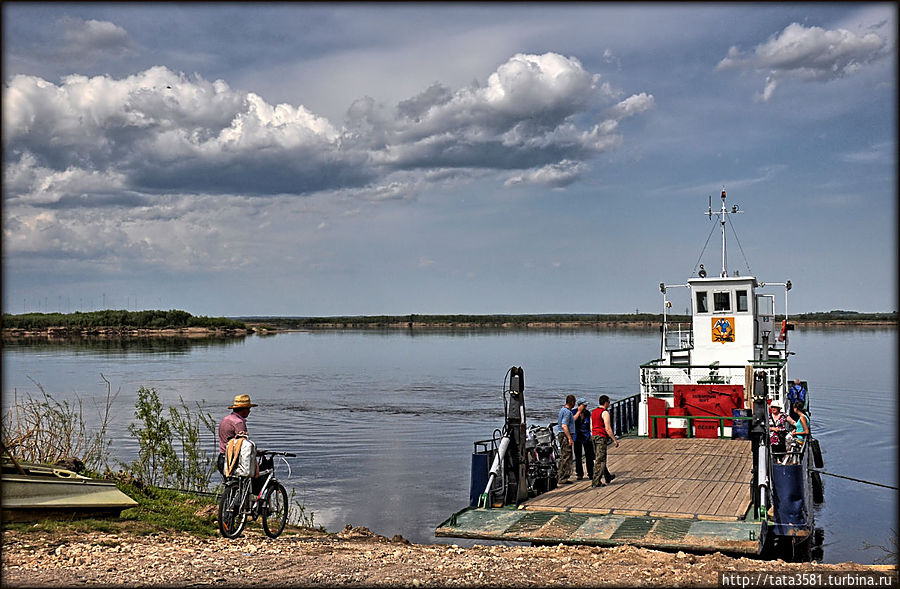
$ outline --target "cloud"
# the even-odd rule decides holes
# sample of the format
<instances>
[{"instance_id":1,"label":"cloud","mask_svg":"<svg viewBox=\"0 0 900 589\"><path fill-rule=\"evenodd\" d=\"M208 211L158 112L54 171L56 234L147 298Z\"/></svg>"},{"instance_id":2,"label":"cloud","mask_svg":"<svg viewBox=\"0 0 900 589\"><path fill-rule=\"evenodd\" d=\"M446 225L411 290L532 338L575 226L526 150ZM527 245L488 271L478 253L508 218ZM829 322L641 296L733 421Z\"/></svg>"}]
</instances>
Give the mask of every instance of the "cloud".
<instances>
[{"instance_id":1,"label":"cloud","mask_svg":"<svg viewBox=\"0 0 900 589\"><path fill-rule=\"evenodd\" d=\"M503 185L507 187L514 186L518 184L528 184L533 183L542 184L556 188L564 188L579 179L587 169L585 163L566 160L557 163L530 170L522 174L511 177Z\"/></svg>"},{"instance_id":2,"label":"cloud","mask_svg":"<svg viewBox=\"0 0 900 589\"><path fill-rule=\"evenodd\" d=\"M44 236L46 249L78 256L117 257L128 253L164 263L167 255L184 263L206 259L198 254L218 238L201 219L216 219L238 231L249 200L320 197L374 202L410 199L426 190L476 179L506 180L506 185L535 182L560 189L578 180L588 168L587 162L622 143L621 120L653 108L653 96L642 92L619 101L621 93L585 70L577 58L548 53L542 55L516 54L490 74L483 85L476 82L454 90L436 82L422 92L388 107L366 96L354 102L342 122L336 124L301 105L271 104L255 93L231 88L223 79L211 81L158 66L124 77L69 75L56 84L35 76L16 74L4 85L2 99L4 232L15 226L24 231L4 244L10 252L37 252ZM99 45L121 39L119 30L89 21L69 24ZM174 210L186 218L172 219Z\"/></svg>"},{"instance_id":3,"label":"cloud","mask_svg":"<svg viewBox=\"0 0 900 589\"><path fill-rule=\"evenodd\" d=\"M806 81L826 82L850 75L885 55L886 40L874 32L859 35L844 29L827 30L816 26L809 27L794 22L765 42L758 45L748 54L733 46L715 68L720 71L733 70L750 70L766 74L765 89L759 97L765 102L770 99L779 80L790 78Z\"/></svg>"},{"instance_id":4,"label":"cloud","mask_svg":"<svg viewBox=\"0 0 900 589\"><path fill-rule=\"evenodd\" d=\"M300 105L270 104L254 93L234 90L223 80L209 81L158 66L124 78L67 76L57 85L34 76L15 75L3 91L4 147L13 166L29 164L55 171L116 176L122 189L152 194L173 191L259 195L302 194L383 184L392 173L449 169L529 169L568 160L584 161L620 143L617 121L652 107L654 97L641 92L611 107L603 119L592 126L581 126L575 121L609 101L616 93L585 70L577 59L549 53L541 55L517 54L492 73L484 86L476 84L453 91L437 83L390 109L365 97L353 103L341 128Z\"/></svg>"},{"instance_id":5,"label":"cloud","mask_svg":"<svg viewBox=\"0 0 900 589\"><path fill-rule=\"evenodd\" d=\"M841 160L848 163L873 164L896 164L896 144L891 142L880 142L858 151L847 153L841 156Z\"/></svg>"},{"instance_id":6,"label":"cloud","mask_svg":"<svg viewBox=\"0 0 900 589\"><path fill-rule=\"evenodd\" d=\"M132 50L134 44L126 30L119 26L107 21L85 20L69 17L64 17L56 22L62 43L62 52L70 59L79 60L92 59L100 55L113 56L121 56Z\"/></svg>"}]
</instances>

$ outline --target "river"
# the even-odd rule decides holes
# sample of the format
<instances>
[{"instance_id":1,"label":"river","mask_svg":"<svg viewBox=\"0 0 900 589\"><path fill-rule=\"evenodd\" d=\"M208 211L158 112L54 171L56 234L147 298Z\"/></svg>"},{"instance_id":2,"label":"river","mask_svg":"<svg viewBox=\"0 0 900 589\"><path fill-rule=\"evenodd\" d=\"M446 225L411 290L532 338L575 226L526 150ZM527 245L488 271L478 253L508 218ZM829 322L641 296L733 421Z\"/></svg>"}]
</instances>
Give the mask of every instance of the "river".
<instances>
[{"instance_id":1,"label":"river","mask_svg":"<svg viewBox=\"0 0 900 589\"><path fill-rule=\"evenodd\" d=\"M16 396L39 394L39 386L59 400L81 398L87 414L103 404L108 379L116 396L111 433L117 458L127 461L135 457L137 446L127 432L139 387L155 388L165 405L200 402L218 420L236 394L248 393L258 405L249 416L248 429L260 447L295 452L291 476L282 479L319 524L334 532L351 523L390 537L398 533L416 543L466 542L433 537L433 528L468 502L472 441L488 438L503 422L502 382L509 366L523 366L528 423L550 424L568 393L594 400L603 392L615 400L638 392L638 364L657 357L659 332L630 330L440 331L333 331L297 332L223 340L117 340L76 343L5 343L2 350L2 387L4 411ZM897 486L897 333L895 329L798 329L792 333L790 376L809 381L812 404L812 428L823 447L826 472ZM897 533L897 491L825 476L825 503L817 508L816 525L824 530L824 561L872 563L885 553L876 546L891 547ZM209 435L210 455L215 441Z\"/></svg>"}]
</instances>

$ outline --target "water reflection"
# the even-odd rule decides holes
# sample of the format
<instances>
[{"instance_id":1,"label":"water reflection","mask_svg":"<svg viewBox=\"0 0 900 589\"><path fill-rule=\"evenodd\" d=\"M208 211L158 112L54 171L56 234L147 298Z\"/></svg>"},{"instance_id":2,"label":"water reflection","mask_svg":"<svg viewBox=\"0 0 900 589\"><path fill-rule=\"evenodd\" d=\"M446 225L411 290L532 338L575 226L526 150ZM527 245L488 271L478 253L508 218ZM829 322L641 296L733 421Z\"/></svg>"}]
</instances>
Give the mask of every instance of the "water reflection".
<instances>
[{"instance_id":1,"label":"water reflection","mask_svg":"<svg viewBox=\"0 0 900 589\"><path fill-rule=\"evenodd\" d=\"M194 349L202 350L235 346L243 344L245 335L226 337L88 337L29 337L3 338L3 350L33 353L50 352L55 353L107 355L142 355L146 354L183 355L190 353Z\"/></svg>"},{"instance_id":2,"label":"water reflection","mask_svg":"<svg viewBox=\"0 0 900 589\"><path fill-rule=\"evenodd\" d=\"M503 421L502 385L505 372L512 365L525 366L526 410L529 423L548 424L568 393L594 400L604 393L616 400L638 392L639 364L653 358L659 350L659 331L626 329L464 330L380 330L292 332L264 338L75 341L62 344L42 342L3 345L3 403L15 392L35 391L34 380L62 400L78 390L89 403L106 397L101 372L121 391L111 432L120 460L131 461L138 449L126 430L132 418L136 390L141 386L156 388L165 405L200 402L216 420L224 416L234 395L247 392L258 405L247 424L259 447L296 452L287 486L325 528L336 532L346 524L364 526L389 537L397 533L417 543L447 542L465 544L464 540L433 538L433 528L468 502L470 461L474 441L487 438ZM789 374L810 381L812 429L821 442L827 471L896 485L896 329L816 330L804 325L791 333L791 348L797 351ZM825 503L817 508L817 525L825 529L824 560L870 562L880 554L864 550L865 544L889 546L897 511L897 491L864 487L838 478L825 480ZM212 454L216 440L210 433L205 443Z\"/></svg>"}]
</instances>

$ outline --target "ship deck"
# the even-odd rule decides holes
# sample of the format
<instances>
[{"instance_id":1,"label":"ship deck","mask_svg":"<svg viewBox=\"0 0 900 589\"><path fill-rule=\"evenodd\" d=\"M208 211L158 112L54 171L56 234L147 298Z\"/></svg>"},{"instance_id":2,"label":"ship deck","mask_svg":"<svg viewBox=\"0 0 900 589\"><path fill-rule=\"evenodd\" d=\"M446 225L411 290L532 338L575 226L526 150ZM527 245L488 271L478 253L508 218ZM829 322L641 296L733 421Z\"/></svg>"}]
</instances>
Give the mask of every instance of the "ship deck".
<instances>
[{"instance_id":1,"label":"ship deck","mask_svg":"<svg viewBox=\"0 0 900 589\"><path fill-rule=\"evenodd\" d=\"M593 489L588 479L564 485L514 506L499 508L467 508L453 515L435 530L436 536L542 543L561 543L600 545L631 544L656 548L745 553L760 553L765 533L765 523L747 516L751 508L752 450L749 440L623 438L618 448L609 447L608 468L617 476L611 485Z\"/></svg>"},{"instance_id":2,"label":"ship deck","mask_svg":"<svg viewBox=\"0 0 900 589\"><path fill-rule=\"evenodd\" d=\"M587 479L559 487L525 502L522 508L527 510L674 517L694 517L698 519L739 520L745 516L751 503L752 451L749 440L645 438L622 438L618 448L609 446L607 468L617 476L612 484L601 488L593 488Z\"/></svg>"}]
</instances>

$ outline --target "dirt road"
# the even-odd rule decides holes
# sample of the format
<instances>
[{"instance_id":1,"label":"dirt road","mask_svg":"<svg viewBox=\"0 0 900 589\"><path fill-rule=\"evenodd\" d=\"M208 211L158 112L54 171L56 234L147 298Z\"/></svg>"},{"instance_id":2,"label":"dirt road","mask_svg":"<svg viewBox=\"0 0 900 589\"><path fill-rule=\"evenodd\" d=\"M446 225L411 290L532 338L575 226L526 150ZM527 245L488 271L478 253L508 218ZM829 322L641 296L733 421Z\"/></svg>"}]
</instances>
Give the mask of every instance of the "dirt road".
<instances>
[{"instance_id":1,"label":"dirt road","mask_svg":"<svg viewBox=\"0 0 900 589\"><path fill-rule=\"evenodd\" d=\"M867 567L850 563L832 565L767 562L718 554L698 555L657 551L625 546L607 548L562 546L475 546L468 549L451 545L412 545L397 535L391 540L350 526L336 535L305 531L270 540L252 528L240 539L199 538L186 534L137 536L129 534L73 533L63 538L47 533L3 532L2 581L4 587L96 585L152 586L335 586L339 585L433 587L567 586L698 587L718 585L718 573L752 572L845 574L853 571L885 572L887 567ZM897 586L897 571L893 568L893 586Z\"/></svg>"}]
</instances>

